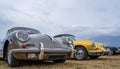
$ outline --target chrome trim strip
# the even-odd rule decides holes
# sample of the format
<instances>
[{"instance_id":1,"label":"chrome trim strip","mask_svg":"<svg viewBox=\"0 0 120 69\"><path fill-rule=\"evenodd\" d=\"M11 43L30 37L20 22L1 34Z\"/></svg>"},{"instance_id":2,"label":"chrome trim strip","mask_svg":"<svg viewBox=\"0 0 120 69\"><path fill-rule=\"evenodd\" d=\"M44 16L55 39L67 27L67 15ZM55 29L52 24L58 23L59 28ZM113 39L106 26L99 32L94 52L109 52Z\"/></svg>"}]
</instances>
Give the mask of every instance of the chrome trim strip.
<instances>
[{"instance_id":1,"label":"chrome trim strip","mask_svg":"<svg viewBox=\"0 0 120 69\"><path fill-rule=\"evenodd\" d=\"M40 60L44 59L44 46L42 42L40 42L40 51L39 58Z\"/></svg>"}]
</instances>

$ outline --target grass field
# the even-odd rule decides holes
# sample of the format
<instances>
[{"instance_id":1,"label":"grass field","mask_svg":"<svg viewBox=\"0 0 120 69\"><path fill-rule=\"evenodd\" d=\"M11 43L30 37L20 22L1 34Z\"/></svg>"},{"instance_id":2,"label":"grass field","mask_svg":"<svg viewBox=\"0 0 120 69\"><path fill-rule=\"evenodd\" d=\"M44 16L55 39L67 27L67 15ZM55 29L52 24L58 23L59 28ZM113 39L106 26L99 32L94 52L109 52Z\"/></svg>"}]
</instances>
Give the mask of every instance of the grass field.
<instances>
[{"instance_id":1,"label":"grass field","mask_svg":"<svg viewBox=\"0 0 120 69\"><path fill-rule=\"evenodd\" d=\"M0 60L0 69L120 69L120 55L116 55L118 56L102 56L99 58L95 60L91 60L91 59L81 61L73 60L68 60L64 63L61 63L55 64L51 62L42 62L42 63L34 61L24 62L23 63L21 66L22 67L18 67L10 68L5 61Z\"/></svg>"}]
</instances>

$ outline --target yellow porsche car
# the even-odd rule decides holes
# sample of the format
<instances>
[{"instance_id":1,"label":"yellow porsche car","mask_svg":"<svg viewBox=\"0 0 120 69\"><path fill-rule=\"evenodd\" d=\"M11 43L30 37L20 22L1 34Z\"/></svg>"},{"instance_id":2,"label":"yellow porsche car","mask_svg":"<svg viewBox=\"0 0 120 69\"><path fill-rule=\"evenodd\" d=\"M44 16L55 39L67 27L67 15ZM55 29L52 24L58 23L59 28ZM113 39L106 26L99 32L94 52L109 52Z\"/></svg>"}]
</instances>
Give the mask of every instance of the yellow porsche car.
<instances>
[{"instance_id":1,"label":"yellow porsche car","mask_svg":"<svg viewBox=\"0 0 120 69\"><path fill-rule=\"evenodd\" d=\"M67 40L71 41L75 50L74 57L76 60L83 60L88 58L88 57L92 59L96 59L103 54L107 53L107 51L102 43L98 42L96 42L89 40L76 40L74 35L68 34L60 34L53 37L58 38L64 39L62 38L67 37L66 41L69 41Z\"/></svg>"},{"instance_id":2,"label":"yellow porsche car","mask_svg":"<svg viewBox=\"0 0 120 69\"><path fill-rule=\"evenodd\" d=\"M96 42L89 40L75 40L73 41L74 47L74 48L76 51L74 55L74 58L78 60L83 60L88 58L88 57L92 59L96 59L100 56L104 54L108 53L108 52L102 43L98 42Z\"/></svg>"}]
</instances>

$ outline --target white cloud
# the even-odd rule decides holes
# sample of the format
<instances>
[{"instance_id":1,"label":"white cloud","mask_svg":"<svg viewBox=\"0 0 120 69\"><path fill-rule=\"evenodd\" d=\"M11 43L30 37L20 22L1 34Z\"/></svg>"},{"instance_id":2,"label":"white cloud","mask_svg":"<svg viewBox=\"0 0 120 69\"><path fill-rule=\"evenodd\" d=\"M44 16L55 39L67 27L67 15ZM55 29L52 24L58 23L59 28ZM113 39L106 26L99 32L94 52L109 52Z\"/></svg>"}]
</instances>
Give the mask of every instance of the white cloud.
<instances>
[{"instance_id":1,"label":"white cloud","mask_svg":"<svg viewBox=\"0 0 120 69\"><path fill-rule=\"evenodd\" d=\"M119 11L120 13L119 7L120 9L119 1L101 0L100 1L96 0L0 0L0 15L4 15L2 16L0 16L0 18L3 18L9 21L11 21L11 22L7 24L11 24L10 27L5 27L7 26L3 27L7 29L3 30L6 31L8 28L16 26L21 26L32 27L39 30L43 33L53 35L61 33L70 33L75 35L80 38L89 38L94 37L100 35L120 35L118 31L118 30L120 26L119 24L120 20L119 21L120 15ZM1 26L3 24L2 22Z\"/></svg>"}]
</instances>

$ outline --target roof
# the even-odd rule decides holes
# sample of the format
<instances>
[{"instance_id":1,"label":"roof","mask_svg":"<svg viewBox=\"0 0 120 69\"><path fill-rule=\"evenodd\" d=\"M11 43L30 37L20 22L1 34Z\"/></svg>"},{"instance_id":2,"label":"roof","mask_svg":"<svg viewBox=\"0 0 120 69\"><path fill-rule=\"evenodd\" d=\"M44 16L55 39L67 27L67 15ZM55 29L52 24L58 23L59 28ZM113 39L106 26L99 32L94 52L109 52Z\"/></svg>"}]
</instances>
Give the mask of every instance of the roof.
<instances>
[{"instance_id":1,"label":"roof","mask_svg":"<svg viewBox=\"0 0 120 69\"><path fill-rule=\"evenodd\" d=\"M60 35L56 35L53 37L58 37L67 36L71 36L75 38L75 36L71 34L58 34Z\"/></svg>"}]
</instances>

